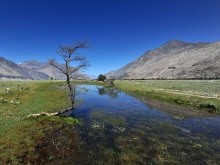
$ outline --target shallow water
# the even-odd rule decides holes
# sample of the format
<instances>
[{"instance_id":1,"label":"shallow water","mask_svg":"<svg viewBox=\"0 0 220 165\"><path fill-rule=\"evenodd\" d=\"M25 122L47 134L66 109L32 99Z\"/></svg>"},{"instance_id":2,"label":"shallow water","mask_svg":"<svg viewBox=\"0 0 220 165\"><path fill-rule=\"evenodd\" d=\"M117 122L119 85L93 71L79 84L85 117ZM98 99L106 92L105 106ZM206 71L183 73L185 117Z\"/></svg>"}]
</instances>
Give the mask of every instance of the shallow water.
<instances>
[{"instance_id":1,"label":"shallow water","mask_svg":"<svg viewBox=\"0 0 220 165\"><path fill-rule=\"evenodd\" d=\"M160 102L141 97L134 97L122 92L116 90L112 88L105 88L101 86L87 85L81 85L77 87L78 94L77 97L80 103L76 110L68 113L67 115L79 117L82 123L76 128L78 151L79 155L75 162L82 164L169 164L218 164L220 161L220 116L201 111L194 110L187 108Z\"/></svg>"}]
</instances>

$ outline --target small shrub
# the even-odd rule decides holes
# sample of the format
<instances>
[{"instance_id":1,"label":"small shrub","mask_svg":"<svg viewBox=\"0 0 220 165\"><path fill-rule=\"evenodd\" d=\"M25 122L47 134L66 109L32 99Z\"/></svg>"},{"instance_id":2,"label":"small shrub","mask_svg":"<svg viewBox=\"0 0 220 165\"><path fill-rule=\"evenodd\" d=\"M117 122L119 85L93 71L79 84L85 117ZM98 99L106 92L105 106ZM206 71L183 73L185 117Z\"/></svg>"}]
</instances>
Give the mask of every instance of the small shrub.
<instances>
[{"instance_id":1,"label":"small shrub","mask_svg":"<svg viewBox=\"0 0 220 165\"><path fill-rule=\"evenodd\" d=\"M203 103L198 106L201 108L206 109L210 112L217 112L218 108L212 103Z\"/></svg>"}]
</instances>

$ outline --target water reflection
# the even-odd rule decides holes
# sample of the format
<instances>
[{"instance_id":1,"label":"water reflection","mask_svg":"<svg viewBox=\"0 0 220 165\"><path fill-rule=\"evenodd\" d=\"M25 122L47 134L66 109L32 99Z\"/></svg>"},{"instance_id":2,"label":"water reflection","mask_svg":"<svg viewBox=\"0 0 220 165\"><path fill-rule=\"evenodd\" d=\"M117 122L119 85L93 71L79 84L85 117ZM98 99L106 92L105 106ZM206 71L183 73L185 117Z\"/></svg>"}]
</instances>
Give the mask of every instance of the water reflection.
<instances>
[{"instance_id":1,"label":"water reflection","mask_svg":"<svg viewBox=\"0 0 220 165\"><path fill-rule=\"evenodd\" d=\"M110 97L115 98L118 96L119 91L113 88L109 88L108 86L108 88L104 87L99 87L101 86L97 87L99 95L109 95Z\"/></svg>"},{"instance_id":2,"label":"water reflection","mask_svg":"<svg viewBox=\"0 0 220 165\"><path fill-rule=\"evenodd\" d=\"M218 115L212 116L208 113L204 112L188 110L184 107L180 107L143 98L135 98L124 93L110 88L105 88L98 86L79 86L79 88L86 88L88 92L78 95L78 99L83 99L83 103L71 114L82 119L82 123L77 129L79 139L78 142L81 152L85 154L85 162L80 163L93 164L218 164L220 161L220 118Z\"/></svg>"}]
</instances>

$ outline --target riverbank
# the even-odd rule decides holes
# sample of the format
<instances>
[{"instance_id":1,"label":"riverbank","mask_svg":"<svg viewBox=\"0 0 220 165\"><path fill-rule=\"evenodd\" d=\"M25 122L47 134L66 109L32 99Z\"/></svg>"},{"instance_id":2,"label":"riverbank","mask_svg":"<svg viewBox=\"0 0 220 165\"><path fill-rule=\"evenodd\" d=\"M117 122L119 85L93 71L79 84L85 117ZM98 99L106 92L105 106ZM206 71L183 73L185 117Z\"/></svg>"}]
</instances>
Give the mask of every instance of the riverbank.
<instances>
[{"instance_id":1,"label":"riverbank","mask_svg":"<svg viewBox=\"0 0 220 165\"><path fill-rule=\"evenodd\" d=\"M37 163L41 164L45 161L51 160L57 157L64 156L61 147L65 147L65 142L61 139L59 139L59 134L69 134L71 135L73 126L79 121L73 118L66 118L57 116L33 118L27 118L28 115L43 112L53 113L61 110L67 108L69 104L68 99L67 91L61 89L64 82L51 83L48 81L1 81L0 84L1 88L0 89L0 164L20 164ZM55 156L49 149L43 157L39 153L42 148L52 145L56 146L58 152Z\"/></svg>"},{"instance_id":2,"label":"riverbank","mask_svg":"<svg viewBox=\"0 0 220 165\"><path fill-rule=\"evenodd\" d=\"M183 105L189 106L212 112L220 112L220 80L138 80L122 80L120 81L118 80L114 82L116 88L122 91L133 94L140 95L155 99L162 101Z\"/></svg>"}]
</instances>

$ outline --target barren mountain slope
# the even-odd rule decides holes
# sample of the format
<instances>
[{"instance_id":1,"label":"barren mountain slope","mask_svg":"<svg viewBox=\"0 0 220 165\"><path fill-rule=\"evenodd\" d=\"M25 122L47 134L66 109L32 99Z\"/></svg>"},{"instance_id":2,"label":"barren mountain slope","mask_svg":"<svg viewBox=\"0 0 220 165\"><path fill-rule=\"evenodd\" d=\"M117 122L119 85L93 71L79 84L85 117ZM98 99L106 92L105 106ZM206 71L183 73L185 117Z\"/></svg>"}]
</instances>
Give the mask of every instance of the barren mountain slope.
<instances>
[{"instance_id":1,"label":"barren mountain slope","mask_svg":"<svg viewBox=\"0 0 220 165\"><path fill-rule=\"evenodd\" d=\"M174 40L167 43L156 49L147 52L142 56L136 60L117 70L113 72L107 73L107 77L112 76L121 79L178 79L199 78L197 79L206 78L220 78L220 42L210 43L188 43Z\"/></svg>"},{"instance_id":2,"label":"barren mountain slope","mask_svg":"<svg viewBox=\"0 0 220 165\"><path fill-rule=\"evenodd\" d=\"M36 60L32 60L30 61L25 61L19 64L21 67L30 69L47 74L50 77L52 77L56 79L62 80L66 79L66 77L63 73L62 74L60 70L54 67L49 64L49 61L45 62L40 62ZM80 72L78 72L73 75L73 78L80 79L88 79L90 78L86 75ZM58 63L57 63L57 65L62 65ZM64 67L65 69L65 66Z\"/></svg>"},{"instance_id":3,"label":"barren mountain slope","mask_svg":"<svg viewBox=\"0 0 220 165\"><path fill-rule=\"evenodd\" d=\"M20 79L48 79L49 77L49 76L43 73L35 71L28 69L23 68L14 63L14 62L6 60L5 58L1 57L0 58L0 78Z\"/></svg>"},{"instance_id":4,"label":"barren mountain slope","mask_svg":"<svg viewBox=\"0 0 220 165\"><path fill-rule=\"evenodd\" d=\"M36 60L33 60L29 61L25 61L19 64L19 66L30 69L37 71L42 72L46 74L51 77L55 78L56 79L65 79L65 75L63 75L60 71L49 64L49 61L45 62L40 62Z\"/></svg>"}]
</instances>

